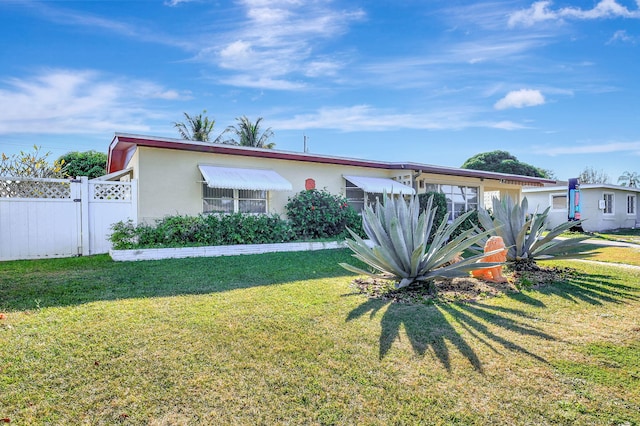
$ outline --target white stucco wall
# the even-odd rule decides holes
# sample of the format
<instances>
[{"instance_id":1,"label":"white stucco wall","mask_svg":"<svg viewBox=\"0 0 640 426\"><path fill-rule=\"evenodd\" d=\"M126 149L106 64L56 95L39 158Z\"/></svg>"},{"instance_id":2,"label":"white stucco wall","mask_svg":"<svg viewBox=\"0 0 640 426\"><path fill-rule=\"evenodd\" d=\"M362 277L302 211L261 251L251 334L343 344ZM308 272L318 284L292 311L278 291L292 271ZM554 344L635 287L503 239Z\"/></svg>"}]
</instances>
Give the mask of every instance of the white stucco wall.
<instances>
[{"instance_id":1,"label":"white stucco wall","mask_svg":"<svg viewBox=\"0 0 640 426\"><path fill-rule=\"evenodd\" d=\"M126 166L133 168L133 177L139 181L139 190L138 217L140 221L151 223L168 215L197 215L203 212L202 191L202 177L197 167L200 163L215 166L267 169L274 170L292 184L292 191L269 191L268 206L269 212L284 214L288 198L305 189L305 182L307 178L315 179L316 189L325 189L331 193L345 195L343 175L350 175L393 178L411 186L414 170L398 170L275 159L236 155L208 153L184 150L141 146L137 148ZM512 183L504 183L499 180L464 177L434 174L422 174L418 177L428 183L438 183L479 187L480 206L484 190L500 190L503 195L509 193L516 201L520 199L520 186ZM419 193L426 189L416 188Z\"/></svg>"},{"instance_id":2,"label":"white stucco wall","mask_svg":"<svg viewBox=\"0 0 640 426\"><path fill-rule=\"evenodd\" d=\"M405 175L407 171L390 170L263 158L144 147L140 147L127 166L134 168L134 178L139 179L139 220L150 223L165 216L178 214L195 215L203 212L202 191L202 177L196 165L203 164L228 167L270 169L275 171L292 184L292 191L269 191L268 208L270 212L284 214L288 198L305 189L305 180L311 178L315 180L317 189L325 189L331 193L344 195L344 184L343 175L352 175L390 178Z\"/></svg>"},{"instance_id":3,"label":"white stucco wall","mask_svg":"<svg viewBox=\"0 0 640 426\"><path fill-rule=\"evenodd\" d=\"M638 200L640 196L640 190L609 185L591 185L587 184L580 187L581 206L581 219L586 219L583 223L583 229L588 232L597 232L622 228L633 228L640 220L638 212ZM542 211L551 204L551 194L567 193L567 187L548 187L546 188L525 189L522 194L529 201L529 212L532 213L538 205L538 210ZM551 210L549 214L549 225L553 227L567 221L567 208L560 210ZM613 214L606 214L600 207L599 202L604 199L604 193L610 193L614 195ZM635 196L635 215L627 214L627 195Z\"/></svg>"}]
</instances>

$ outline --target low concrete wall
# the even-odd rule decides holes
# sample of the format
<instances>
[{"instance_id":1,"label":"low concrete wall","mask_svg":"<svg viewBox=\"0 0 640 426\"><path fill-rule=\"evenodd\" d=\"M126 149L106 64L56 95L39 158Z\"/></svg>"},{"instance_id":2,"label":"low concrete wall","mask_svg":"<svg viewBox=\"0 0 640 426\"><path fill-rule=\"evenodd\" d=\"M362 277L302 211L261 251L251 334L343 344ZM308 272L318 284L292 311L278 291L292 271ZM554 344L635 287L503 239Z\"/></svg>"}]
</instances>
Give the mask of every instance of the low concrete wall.
<instances>
[{"instance_id":1,"label":"low concrete wall","mask_svg":"<svg viewBox=\"0 0 640 426\"><path fill-rule=\"evenodd\" d=\"M346 248L345 242L330 241L332 242L306 242L259 244L189 247L175 248L140 249L122 250L110 250L109 254L114 261L124 261L157 260L173 258L204 257L232 256L236 255L255 254L279 252L309 251L331 249Z\"/></svg>"}]
</instances>

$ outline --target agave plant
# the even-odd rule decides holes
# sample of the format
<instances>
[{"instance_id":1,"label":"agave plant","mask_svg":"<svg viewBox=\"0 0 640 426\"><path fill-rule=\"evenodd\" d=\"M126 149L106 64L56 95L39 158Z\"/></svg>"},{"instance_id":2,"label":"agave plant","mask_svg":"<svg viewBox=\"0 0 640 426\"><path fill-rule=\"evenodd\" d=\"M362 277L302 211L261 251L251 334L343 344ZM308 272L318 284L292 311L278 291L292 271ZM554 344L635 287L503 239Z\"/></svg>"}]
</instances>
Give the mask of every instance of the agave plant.
<instances>
[{"instance_id":1,"label":"agave plant","mask_svg":"<svg viewBox=\"0 0 640 426\"><path fill-rule=\"evenodd\" d=\"M560 234L575 226L581 225L582 221L567 222L547 231L549 207L539 214L536 209L533 214L528 214L528 202L525 196L520 204L515 203L509 195L502 199L492 198L493 209L492 214L482 208L478 212L478 218L481 226L492 234L502 237L507 248L507 263L513 263L516 269L522 269L536 263L535 259L552 257L557 258L581 257L585 253L568 253L577 246L575 245L589 237L562 239L556 239Z\"/></svg>"},{"instance_id":2,"label":"agave plant","mask_svg":"<svg viewBox=\"0 0 640 426\"><path fill-rule=\"evenodd\" d=\"M482 254L459 260L460 253L489 236L488 232L476 233L475 229L470 229L450 240L451 235L456 229L471 213L464 214L450 224L444 219L436 229L431 244L428 243L437 208L432 208L432 197L428 201L426 210L420 213L419 202L415 196L407 202L385 194L383 203L376 201L375 209L368 204L363 211L363 228L371 243L367 242L349 229L352 238L345 242L353 252L355 257L370 266L374 271L367 271L349 264L341 263L342 267L353 272L383 279L396 281L396 288L403 288L417 282L424 282L437 277L450 278L460 276L467 276L470 270L498 265L496 263L475 263L483 257L500 251Z\"/></svg>"}]
</instances>

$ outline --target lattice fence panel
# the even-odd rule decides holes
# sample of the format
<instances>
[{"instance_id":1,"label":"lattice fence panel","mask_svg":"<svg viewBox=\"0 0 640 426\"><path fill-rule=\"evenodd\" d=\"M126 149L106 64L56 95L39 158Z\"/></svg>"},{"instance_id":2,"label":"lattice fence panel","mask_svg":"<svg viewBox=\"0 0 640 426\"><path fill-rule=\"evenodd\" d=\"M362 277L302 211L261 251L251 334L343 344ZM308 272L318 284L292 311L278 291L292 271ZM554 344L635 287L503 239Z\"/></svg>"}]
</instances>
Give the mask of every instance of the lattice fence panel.
<instances>
[{"instance_id":1,"label":"lattice fence panel","mask_svg":"<svg viewBox=\"0 0 640 426\"><path fill-rule=\"evenodd\" d=\"M122 183L98 183L92 184L93 188L93 193L92 200L103 200L118 201L131 200L131 184L127 181Z\"/></svg>"},{"instance_id":2,"label":"lattice fence panel","mask_svg":"<svg viewBox=\"0 0 640 426\"><path fill-rule=\"evenodd\" d=\"M10 180L0 180L0 197L7 198L31 198L54 199L71 199L71 189L70 182L66 181L45 181L23 180L18 181Z\"/></svg>"}]
</instances>

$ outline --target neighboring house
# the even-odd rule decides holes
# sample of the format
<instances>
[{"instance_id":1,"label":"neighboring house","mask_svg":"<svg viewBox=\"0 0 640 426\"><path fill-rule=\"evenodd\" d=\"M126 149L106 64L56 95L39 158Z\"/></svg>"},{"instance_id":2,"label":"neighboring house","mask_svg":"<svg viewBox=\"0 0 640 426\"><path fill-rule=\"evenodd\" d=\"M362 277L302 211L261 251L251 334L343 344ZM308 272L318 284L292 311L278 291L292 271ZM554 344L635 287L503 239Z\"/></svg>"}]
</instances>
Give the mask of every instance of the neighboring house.
<instances>
[{"instance_id":1,"label":"neighboring house","mask_svg":"<svg viewBox=\"0 0 640 426\"><path fill-rule=\"evenodd\" d=\"M581 218L587 220L581 225L586 232L593 232L624 228L632 228L640 224L639 202L640 188L635 188L606 184L580 184L580 208ZM533 213L537 207L539 212L550 206L549 219L549 227L554 227L568 220L568 187L564 186L549 186L523 189L523 195L527 198L529 206L529 212Z\"/></svg>"},{"instance_id":2,"label":"neighboring house","mask_svg":"<svg viewBox=\"0 0 640 426\"><path fill-rule=\"evenodd\" d=\"M556 182L547 179L412 163L396 163L293 152L136 135L116 134L109 147L107 179L114 180L138 179L138 219L147 222L169 215L183 214L190 215L212 212L284 213L288 198L305 189L317 188L345 196L354 208L361 210L366 200L372 200L381 193L410 194L438 191L446 193L450 219L470 209L485 205L485 199L508 194L519 201L523 186L540 186Z\"/></svg>"}]
</instances>

